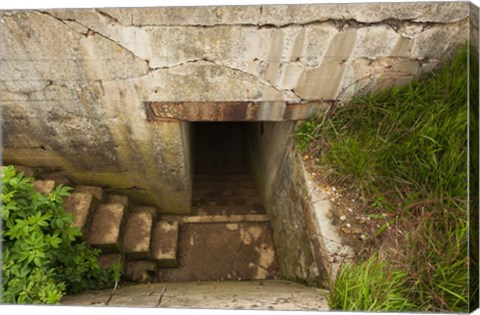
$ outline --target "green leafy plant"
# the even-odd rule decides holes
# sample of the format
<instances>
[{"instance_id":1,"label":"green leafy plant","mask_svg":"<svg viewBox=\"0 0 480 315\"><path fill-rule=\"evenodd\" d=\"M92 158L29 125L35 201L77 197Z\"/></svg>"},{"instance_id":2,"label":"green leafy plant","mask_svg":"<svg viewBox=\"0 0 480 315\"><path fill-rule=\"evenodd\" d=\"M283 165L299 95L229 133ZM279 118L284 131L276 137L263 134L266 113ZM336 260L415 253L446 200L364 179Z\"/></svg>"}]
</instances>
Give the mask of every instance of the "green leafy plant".
<instances>
[{"instance_id":1,"label":"green leafy plant","mask_svg":"<svg viewBox=\"0 0 480 315\"><path fill-rule=\"evenodd\" d=\"M35 191L32 187L33 178L25 177L23 173L17 173L13 166L2 167L1 177L2 187L2 203L1 216L3 229L1 235L3 246L1 262L2 268L2 303L58 303L64 294L78 292L82 290L109 285L119 277L119 268L102 269L99 265L97 259L99 251L87 248L84 242L78 240L81 233L79 229L70 225L73 219L72 214L66 214L63 207L63 198L69 195L70 187L60 185L47 195Z\"/></svg>"}]
</instances>

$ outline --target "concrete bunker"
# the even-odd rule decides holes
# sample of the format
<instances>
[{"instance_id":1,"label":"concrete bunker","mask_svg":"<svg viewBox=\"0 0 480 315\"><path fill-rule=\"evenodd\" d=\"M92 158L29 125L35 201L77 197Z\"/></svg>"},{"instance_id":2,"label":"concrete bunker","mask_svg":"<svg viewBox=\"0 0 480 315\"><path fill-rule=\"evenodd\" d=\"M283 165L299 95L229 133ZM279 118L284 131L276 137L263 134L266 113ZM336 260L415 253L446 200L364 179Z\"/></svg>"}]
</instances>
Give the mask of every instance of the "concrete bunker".
<instances>
[{"instance_id":1,"label":"concrete bunker","mask_svg":"<svg viewBox=\"0 0 480 315\"><path fill-rule=\"evenodd\" d=\"M297 121L309 117L311 113L322 109L327 104L317 102L297 104L289 104L285 102L211 102L156 103L148 104L151 120L160 123L165 120L171 123L176 121L190 131L184 140L189 146L185 151L190 153L186 169L190 170L189 184L192 188L192 206L190 216L217 216L214 221L237 216L238 220L229 221L222 227L220 223L215 231L200 230L194 231L193 225L185 225L179 248L192 253L196 251L194 244L201 244L212 249L212 255L202 256L200 252L179 257L181 265L196 267L160 272L160 280L193 280L185 274L201 274L206 277L199 280L220 279L264 279L279 278L298 281L319 286L326 285L329 276L323 263L320 244L312 245L311 233L317 235L310 213L309 196L305 183L303 164L296 156L292 135ZM234 266L233 270L217 264L216 273L208 278L205 266L215 265L215 253L228 254L232 259L228 264ZM248 252L248 246L252 240L258 240L260 246ZM230 232L238 230L240 240L227 236ZM220 239L229 240L223 243L207 235L218 235ZM239 251L246 248L247 252L242 255ZM230 252L232 246L239 249Z\"/></svg>"},{"instance_id":2,"label":"concrete bunker","mask_svg":"<svg viewBox=\"0 0 480 315\"><path fill-rule=\"evenodd\" d=\"M139 281L152 277L166 280L183 279L199 273L199 268L170 273L179 263L175 255L188 245L208 240L197 237L201 231L191 228L198 222L232 234L243 236L232 256L241 248L268 259L269 247L262 253L267 233L257 233L242 222L258 226L269 224L277 262L266 259L247 262L241 271L259 278L272 276L320 286L335 274L335 244L321 234L329 220L316 206L322 204L328 207L328 199L310 185L300 157L295 153L291 136L297 121L314 116L334 103L341 104L357 94L403 83L433 68L457 46L468 39L469 16L474 11L469 3L334 4L177 8L106 8L102 9L5 11L0 18L2 126L2 154L5 163L60 171L44 181L65 178L75 184L78 195L94 195L103 206L96 209L103 217L115 213L120 224L126 215L126 226L137 232L136 225L142 222L152 227L151 239L147 232L140 247L133 238L127 249L107 254L116 259L126 258L126 276ZM225 155L197 148L208 127L226 125L222 132L234 138L238 134L227 127L241 126L242 158L222 160ZM225 187L222 166L248 173L249 182L243 177L228 176L233 188L226 190L224 203L243 190L254 189L262 209L235 207L212 200L216 187ZM233 272L213 264L218 271L212 278L237 277ZM115 236L105 248L122 248L117 228ZM172 235L171 242L162 242L156 235ZM154 261L149 255L149 246L156 249ZM183 231L188 234L177 244L176 239ZM217 164L219 173L207 168ZM202 202L218 203L203 207Z\"/></svg>"}]
</instances>

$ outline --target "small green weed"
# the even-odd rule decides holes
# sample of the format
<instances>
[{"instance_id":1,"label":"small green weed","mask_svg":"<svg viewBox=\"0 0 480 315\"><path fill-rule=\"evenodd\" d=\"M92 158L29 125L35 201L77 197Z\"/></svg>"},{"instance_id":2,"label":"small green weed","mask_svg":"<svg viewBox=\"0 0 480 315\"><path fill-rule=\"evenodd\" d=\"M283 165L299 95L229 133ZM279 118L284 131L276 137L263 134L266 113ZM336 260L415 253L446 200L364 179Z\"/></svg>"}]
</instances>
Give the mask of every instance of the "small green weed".
<instances>
[{"instance_id":1,"label":"small green weed","mask_svg":"<svg viewBox=\"0 0 480 315\"><path fill-rule=\"evenodd\" d=\"M97 260L98 251L87 248L85 244L76 240L81 234L78 228L70 226L73 219L72 215L64 213L62 198L69 195L70 187L58 185L50 194L46 195L34 191L32 187L32 178L25 177L11 166L3 167L1 172L2 194L2 203L1 216L3 229L0 234L3 245L1 261L2 271L2 286L1 295L3 303L42 303L51 304L58 303L63 295L67 293L74 293L84 290L109 285L120 277L118 266L110 269L101 269Z\"/></svg>"}]
</instances>

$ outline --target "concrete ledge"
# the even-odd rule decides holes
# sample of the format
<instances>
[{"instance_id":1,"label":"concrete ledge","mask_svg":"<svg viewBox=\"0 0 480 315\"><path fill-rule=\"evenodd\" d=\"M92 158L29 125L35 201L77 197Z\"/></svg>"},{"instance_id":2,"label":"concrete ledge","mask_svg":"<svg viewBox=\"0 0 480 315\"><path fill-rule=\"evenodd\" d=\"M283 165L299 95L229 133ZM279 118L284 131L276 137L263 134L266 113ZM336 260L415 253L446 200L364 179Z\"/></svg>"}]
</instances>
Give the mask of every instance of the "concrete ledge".
<instances>
[{"instance_id":1,"label":"concrete ledge","mask_svg":"<svg viewBox=\"0 0 480 315\"><path fill-rule=\"evenodd\" d=\"M191 223L229 223L252 222L269 222L269 217L265 214L247 214L245 215L209 215L187 216L162 216L164 219L171 220L186 224Z\"/></svg>"},{"instance_id":2,"label":"concrete ledge","mask_svg":"<svg viewBox=\"0 0 480 315\"><path fill-rule=\"evenodd\" d=\"M353 249L343 243L337 228L331 223L331 219L328 215L332 207L329 196L319 187L315 185L315 183L309 174L304 170L305 183L308 192L309 212L305 214L305 220L311 223L309 227L312 230L308 232L312 236L311 239L312 244L317 253L317 259L321 260L322 264L327 270L329 279L333 281L335 280L340 267L344 263L350 261L354 255Z\"/></svg>"}]
</instances>

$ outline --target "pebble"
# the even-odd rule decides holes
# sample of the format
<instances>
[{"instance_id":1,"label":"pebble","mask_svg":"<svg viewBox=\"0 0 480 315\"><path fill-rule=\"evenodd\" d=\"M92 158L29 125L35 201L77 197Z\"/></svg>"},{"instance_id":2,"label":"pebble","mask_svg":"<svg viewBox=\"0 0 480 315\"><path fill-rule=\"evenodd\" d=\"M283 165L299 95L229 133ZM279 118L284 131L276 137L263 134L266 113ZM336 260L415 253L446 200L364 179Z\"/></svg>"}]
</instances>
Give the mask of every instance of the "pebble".
<instances>
[{"instance_id":1,"label":"pebble","mask_svg":"<svg viewBox=\"0 0 480 315\"><path fill-rule=\"evenodd\" d=\"M342 221L345 221L346 220L346 216L344 215L343 215L338 218Z\"/></svg>"},{"instance_id":2,"label":"pebble","mask_svg":"<svg viewBox=\"0 0 480 315\"><path fill-rule=\"evenodd\" d=\"M366 240L366 237L363 233L361 236L360 234L360 239L364 241Z\"/></svg>"},{"instance_id":3,"label":"pebble","mask_svg":"<svg viewBox=\"0 0 480 315\"><path fill-rule=\"evenodd\" d=\"M351 208L346 209L350 212L353 212L353 209Z\"/></svg>"},{"instance_id":4,"label":"pebble","mask_svg":"<svg viewBox=\"0 0 480 315\"><path fill-rule=\"evenodd\" d=\"M345 226L349 228L351 227L351 224L350 223L346 223Z\"/></svg>"}]
</instances>

